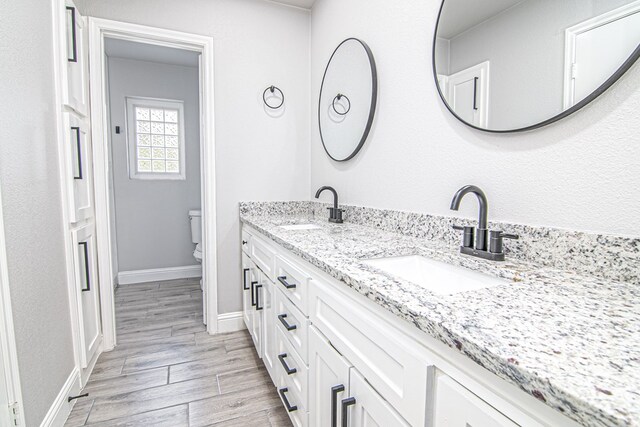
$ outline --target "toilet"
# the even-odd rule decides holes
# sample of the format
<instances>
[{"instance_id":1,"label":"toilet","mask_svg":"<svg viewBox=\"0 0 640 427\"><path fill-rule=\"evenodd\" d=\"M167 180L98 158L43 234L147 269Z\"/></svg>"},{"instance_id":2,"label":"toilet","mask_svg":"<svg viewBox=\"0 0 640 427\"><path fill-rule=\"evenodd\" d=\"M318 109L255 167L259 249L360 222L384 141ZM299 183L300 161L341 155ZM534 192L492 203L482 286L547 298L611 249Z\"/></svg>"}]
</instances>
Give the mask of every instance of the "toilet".
<instances>
[{"instance_id":1,"label":"toilet","mask_svg":"<svg viewBox=\"0 0 640 427\"><path fill-rule=\"evenodd\" d=\"M188 213L190 221L191 233L192 237L192 241L196 246L193 255L198 263L202 263L202 231L201 214L201 210L190 210ZM202 289L202 279L200 283Z\"/></svg>"}]
</instances>

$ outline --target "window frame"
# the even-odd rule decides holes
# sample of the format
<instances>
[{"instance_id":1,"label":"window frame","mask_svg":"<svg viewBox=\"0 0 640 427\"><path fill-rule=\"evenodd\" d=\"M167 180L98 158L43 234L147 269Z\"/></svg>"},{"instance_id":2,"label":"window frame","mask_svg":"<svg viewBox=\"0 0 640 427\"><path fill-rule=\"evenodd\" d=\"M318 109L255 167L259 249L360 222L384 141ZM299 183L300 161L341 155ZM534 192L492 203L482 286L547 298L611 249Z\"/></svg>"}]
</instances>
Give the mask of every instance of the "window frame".
<instances>
[{"instance_id":1,"label":"window frame","mask_svg":"<svg viewBox=\"0 0 640 427\"><path fill-rule=\"evenodd\" d=\"M180 100L127 96L125 97L126 123L127 146L129 177L130 179L151 180L186 180L185 136L184 113L184 101ZM178 111L178 133L179 173L163 172L139 172L137 168L137 145L136 107L164 109L172 109ZM151 144L150 148L154 148Z\"/></svg>"}]
</instances>

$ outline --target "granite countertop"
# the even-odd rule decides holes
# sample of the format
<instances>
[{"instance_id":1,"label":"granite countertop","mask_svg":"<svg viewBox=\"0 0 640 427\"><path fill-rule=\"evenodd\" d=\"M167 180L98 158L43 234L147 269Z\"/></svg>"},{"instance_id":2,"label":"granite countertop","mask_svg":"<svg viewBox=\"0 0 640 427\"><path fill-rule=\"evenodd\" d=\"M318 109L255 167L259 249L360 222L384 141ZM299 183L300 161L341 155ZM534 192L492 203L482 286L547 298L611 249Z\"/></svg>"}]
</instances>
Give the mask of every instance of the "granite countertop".
<instances>
[{"instance_id":1,"label":"granite countertop","mask_svg":"<svg viewBox=\"0 0 640 427\"><path fill-rule=\"evenodd\" d=\"M640 426L640 288L636 285L577 275L571 272L545 268L519 261L491 262L461 255L438 243L350 223L336 224L315 220L309 214L279 215L267 212L257 215L243 212L241 221L396 315L410 322L423 331L466 355L485 368L522 389L581 424L589 426ZM393 277L363 263L362 259L417 254L505 278L505 285L448 295L438 295L410 282ZM280 225L314 223L321 228L309 230L284 230Z\"/></svg>"}]
</instances>

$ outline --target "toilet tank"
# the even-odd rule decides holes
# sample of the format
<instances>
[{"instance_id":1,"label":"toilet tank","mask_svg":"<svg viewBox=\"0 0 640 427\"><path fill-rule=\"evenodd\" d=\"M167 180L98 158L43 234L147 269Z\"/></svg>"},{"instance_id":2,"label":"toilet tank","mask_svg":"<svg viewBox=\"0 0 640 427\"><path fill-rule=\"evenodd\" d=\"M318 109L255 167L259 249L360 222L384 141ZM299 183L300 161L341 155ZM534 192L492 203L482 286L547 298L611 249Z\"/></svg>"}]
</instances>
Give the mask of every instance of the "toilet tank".
<instances>
[{"instance_id":1,"label":"toilet tank","mask_svg":"<svg viewBox=\"0 0 640 427\"><path fill-rule=\"evenodd\" d=\"M192 240L193 243L197 244L202 242L202 231L201 214L201 210L191 210L189 212Z\"/></svg>"}]
</instances>

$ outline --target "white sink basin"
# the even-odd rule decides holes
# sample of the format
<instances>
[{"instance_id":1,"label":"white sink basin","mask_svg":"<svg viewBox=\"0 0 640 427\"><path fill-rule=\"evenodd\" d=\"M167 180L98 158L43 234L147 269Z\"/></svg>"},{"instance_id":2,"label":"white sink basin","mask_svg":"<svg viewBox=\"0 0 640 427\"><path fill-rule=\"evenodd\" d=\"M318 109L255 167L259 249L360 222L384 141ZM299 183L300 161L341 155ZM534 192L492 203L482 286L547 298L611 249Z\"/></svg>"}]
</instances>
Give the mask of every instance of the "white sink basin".
<instances>
[{"instance_id":1,"label":"white sink basin","mask_svg":"<svg viewBox=\"0 0 640 427\"><path fill-rule=\"evenodd\" d=\"M509 283L506 279L498 278L464 268L451 265L420 256L413 256L393 257L363 260L365 264L375 267L391 275L414 283L434 293L445 295L491 287Z\"/></svg>"},{"instance_id":2,"label":"white sink basin","mask_svg":"<svg viewBox=\"0 0 640 427\"><path fill-rule=\"evenodd\" d=\"M286 230L305 230L320 229L321 227L317 225L313 224L294 224L296 225L292 225L280 226L280 227Z\"/></svg>"}]
</instances>

